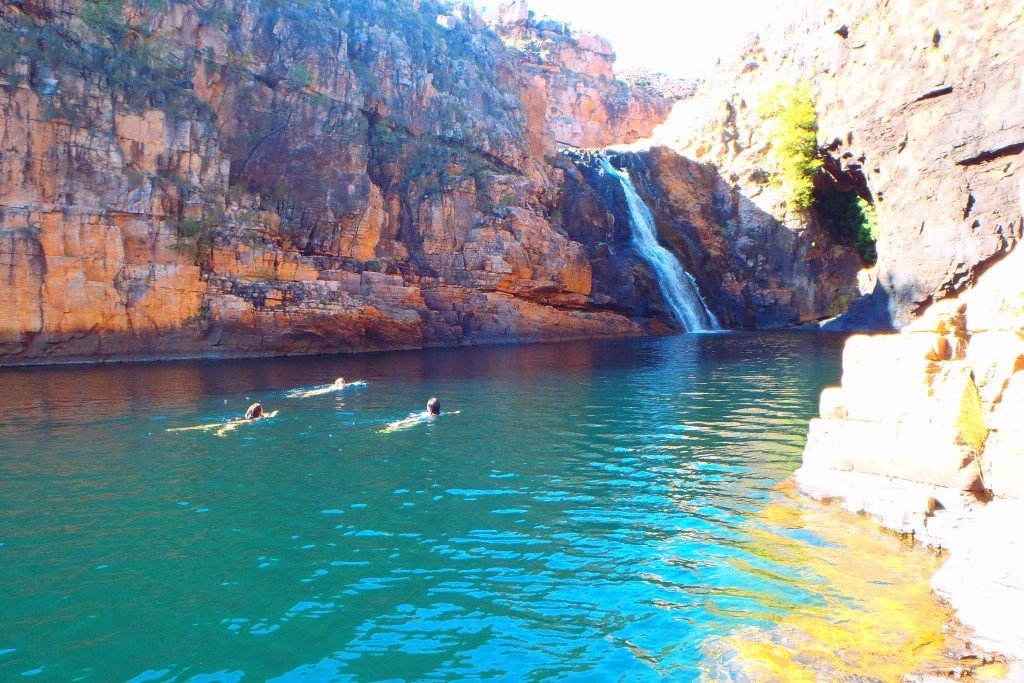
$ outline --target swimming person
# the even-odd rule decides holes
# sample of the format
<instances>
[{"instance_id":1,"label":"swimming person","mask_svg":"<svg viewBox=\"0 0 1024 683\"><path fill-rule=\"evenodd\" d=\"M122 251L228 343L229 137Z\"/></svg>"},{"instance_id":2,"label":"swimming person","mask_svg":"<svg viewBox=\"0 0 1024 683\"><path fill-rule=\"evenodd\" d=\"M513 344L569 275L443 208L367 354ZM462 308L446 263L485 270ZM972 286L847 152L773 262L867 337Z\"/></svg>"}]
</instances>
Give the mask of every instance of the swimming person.
<instances>
[{"instance_id":1,"label":"swimming person","mask_svg":"<svg viewBox=\"0 0 1024 683\"><path fill-rule=\"evenodd\" d=\"M287 392L286 396L290 398L307 398L341 391L350 387L367 386L366 380L359 380L347 383L343 377L338 377L332 384L315 387L311 389L298 389Z\"/></svg>"},{"instance_id":2,"label":"swimming person","mask_svg":"<svg viewBox=\"0 0 1024 683\"><path fill-rule=\"evenodd\" d=\"M230 423L237 423L254 421L264 417L271 417L276 414L277 410L272 413L266 413L261 403L259 402L255 402L249 406L245 412L243 417L238 417L230 419Z\"/></svg>"},{"instance_id":3,"label":"swimming person","mask_svg":"<svg viewBox=\"0 0 1024 683\"><path fill-rule=\"evenodd\" d=\"M427 402L425 411L411 413L408 417L390 423L379 433L387 433L404 429L423 423L428 422L439 416L441 412L441 402L435 397L431 397ZM461 411L446 411L446 415L457 415Z\"/></svg>"},{"instance_id":4,"label":"swimming person","mask_svg":"<svg viewBox=\"0 0 1024 683\"><path fill-rule=\"evenodd\" d=\"M214 431L216 436L223 436L243 424L256 421L265 418L272 418L276 416L279 411L266 412L260 402L255 402L249 406L242 417L236 417L232 418L226 422L220 422L186 427L170 428L165 431L171 432L192 431Z\"/></svg>"}]
</instances>

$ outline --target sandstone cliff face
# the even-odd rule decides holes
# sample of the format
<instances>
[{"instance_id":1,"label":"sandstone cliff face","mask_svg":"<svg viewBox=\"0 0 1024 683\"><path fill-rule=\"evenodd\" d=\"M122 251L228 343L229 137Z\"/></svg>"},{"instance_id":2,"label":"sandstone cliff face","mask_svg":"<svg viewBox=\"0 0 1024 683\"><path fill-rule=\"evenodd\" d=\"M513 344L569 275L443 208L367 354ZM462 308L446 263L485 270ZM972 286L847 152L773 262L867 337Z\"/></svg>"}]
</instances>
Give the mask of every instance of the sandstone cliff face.
<instances>
[{"instance_id":1,"label":"sandstone cliff face","mask_svg":"<svg viewBox=\"0 0 1024 683\"><path fill-rule=\"evenodd\" d=\"M1015 205L1014 156L1024 148L1024 87L1021 80L1022 44L1016 37L1024 26L1024 10L1019 3L1003 0L996 2L968 2L952 6L938 2L819 5L810 8L792 24L769 27L693 99L681 103L657 137L696 161L714 163L737 191L767 213L782 217L797 234L817 219L813 212L808 218L786 216L779 191L770 181L773 170L765 159L770 144L756 109L763 94L776 84L808 81L816 100L819 126L818 141L831 157L817 180L819 192L842 186L874 201L880 228L877 271L864 272L863 289L866 295L839 324L853 329L903 327L932 302L965 291L986 268L1010 251L1021 237L1021 219Z\"/></svg>"},{"instance_id":2,"label":"sandstone cliff face","mask_svg":"<svg viewBox=\"0 0 1024 683\"><path fill-rule=\"evenodd\" d=\"M351 3L219 1L209 3L27 0L0 8L0 260L8 283L0 297L7 310L0 331L0 363L184 355L268 355L637 334L651 328L643 313L627 305L612 307L594 292L588 252L554 220L562 172L548 163L558 138L573 144L599 144L647 134L667 105L632 99L622 83L608 80L606 43L567 32L529 38L545 52L543 66L504 44L469 7L444 2L363 0ZM572 116L593 116L600 126L572 125Z\"/></svg>"},{"instance_id":3,"label":"sandstone cliff face","mask_svg":"<svg viewBox=\"0 0 1024 683\"><path fill-rule=\"evenodd\" d=\"M521 56L525 74L520 84L532 129L543 133L543 147L550 148L551 144L579 148L600 148L615 144L630 143L649 135L654 126L664 121L671 108L671 102L652 93L651 89L629 88L624 81L616 81L613 69L615 54L610 43L599 36L571 31L570 25L549 19L536 19L524 0L517 0L497 7L491 21L504 42Z\"/></svg>"},{"instance_id":4,"label":"sandstone cliff face","mask_svg":"<svg viewBox=\"0 0 1024 683\"><path fill-rule=\"evenodd\" d=\"M816 497L841 499L846 508L875 515L885 526L914 536L922 542L951 549L953 555L933 581L936 588L950 598L963 622L977 629L979 641L994 649L1024 660L1024 637L1019 626L1024 607L1024 578L1019 561L1024 548L1020 519L1024 512L1024 436L1019 417L1024 408L1024 286L1020 275L1024 253L1019 249L979 277L976 287L958 298L937 303L899 335L853 336L844 350L842 386L823 391L820 417L811 422L803 465L795 476L802 490ZM1024 182L1020 192L1024 207Z\"/></svg>"}]
</instances>

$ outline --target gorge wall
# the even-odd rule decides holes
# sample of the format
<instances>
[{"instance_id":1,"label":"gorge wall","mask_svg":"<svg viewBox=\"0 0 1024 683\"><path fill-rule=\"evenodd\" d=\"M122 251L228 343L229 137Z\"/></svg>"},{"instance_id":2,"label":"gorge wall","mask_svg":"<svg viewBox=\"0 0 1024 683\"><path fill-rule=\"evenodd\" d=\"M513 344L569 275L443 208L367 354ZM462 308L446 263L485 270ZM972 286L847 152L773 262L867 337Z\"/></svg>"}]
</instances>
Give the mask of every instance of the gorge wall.
<instances>
[{"instance_id":1,"label":"gorge wall","mask_svg":"<svg viewBox=\"0 0 1024 683\"><path fill-rule=\"evenodd\" d=\"M425 0L332 3L220 0L206 2L25 0L0 7L0 262L7 284L0 292L0 363L143 357L289 354L638 334L666 324L594 287L587 247L570 238L560 219L562 167L551 163L557 145L596 146L631 140L648 133L669 111L668 101L610 78L613 54L604 40L537 22L518 5L510 6L492 31L470 6Z\"/></svg>"},{"instance_id":2,"label":"gorge wall","mask_svg":"<svg viewBox=\"0 0 1024 683\"><path fill-rule=\"evenodd\" d=\"M631 142L654 133L655 145L611 155L653 211L659 234L697 281L711 311L725 327L783 327L830 320L838 329L903 326L932 301L961 291L1019 241L1022 222L1009 205L1010 155L1023 144L1018 43L1021 9L1006 1L962 8L955 17L936 3L813 10L791 27L767 32L693 96L676 102L615 79L610 44L533 13L520 1L500 6L485 20L468 4L437 0L314 2L307 0L20 0L0 6L0 262L7 284L0 292L0 364L179 356L275 355L645 334L675 328L652 273L630 243L623 196L584 156L559 152ZM754 106L765 85L808 79L818 102L819 140L829 155L817 191L853 191L875 202L881 227L877 269L871 270L819 213L787 214L765 155L770 145Z\"/></svg>"},{"instance_id":3,"label":"gorge wall","mask_svg":"<svg viewBox=\"0 0 1024 683\"><path fill-rule=\"evenodd\" d=\"M795 475L801 490L817 498L839 499L845 508L874 516L887 527L952 553L932 583L955 607L961 620L974 629L977 643L1024 661L1024 632L1019 628L1024 607L1024 576L1020 564L1024 535L1020 523L1024 510L1024 433L1018 420L1024 403L1024 281L1020 276L1024 255L1019 249L980 276L974 288L959 297L937 303L898 335L852 336L844 349L842 386L826 389L821 395L820 416L811 423L802 466ZM1019 170L1024 168L1024 155L1011 162ZM1024 180L1020 186L1024 209Z\"/></svg>"}]
</instances>

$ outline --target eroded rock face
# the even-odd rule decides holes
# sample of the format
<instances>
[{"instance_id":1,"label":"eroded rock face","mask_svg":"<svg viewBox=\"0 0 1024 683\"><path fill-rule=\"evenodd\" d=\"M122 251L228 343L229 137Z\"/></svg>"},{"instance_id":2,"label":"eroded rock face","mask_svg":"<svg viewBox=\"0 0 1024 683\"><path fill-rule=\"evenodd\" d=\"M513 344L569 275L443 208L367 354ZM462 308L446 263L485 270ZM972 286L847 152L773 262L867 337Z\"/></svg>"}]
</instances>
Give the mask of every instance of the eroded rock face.
<instances>
[{"instance_id":1,"label":"eroded rock face","mask_svg":"<svg viewBox=\"0 0 1024 683\"><path fill-rule=\"evenodd\" d=\"M1024 513L1024 432L1020 419L1024 406L1024 291L1020 275L1024 253L1019 249L981 275L975 288L956 299L939 302L898 335L852 336L844 351L842 385L822 392L819 417L811 422L802 466L795 475L801 490L815 497L841 500L844 508L873 515L885 526L913 536L924 543L950 549L951 556L932 584L953 603L961 621L975 629L980 644L1017 658L1024 658L1024 640L1019 628L1019 616L1024 608L1024 577L1018 564L1024 538L1019 521Z\"/></svg>"},{"instance_id":2,"label":"eroded rock face","mask_svg":"<svg viewBox=\"0 0 1024 683\"><path fill-rule=\"evenodd\" d=\"M610 43L602 37L572 30L568 24L545 18L536 18L524 0L516 0L498 6L491 16L492 24L507 45L520 55L526 73L520 83L522 97L534 135L543 134L544 145L549 147L553 143L563 147L600 148L614 144L629 143L648 136L668 115L672 103L649 88L631 88L616 79L613 69L615 55Z\"/></svg>"},{"instance_id":3,"label":"eroded rock face","mask_svg":"<svg viewBox=\"0 0 1024 683\"><path fill-rule=\"evenodd\" d=\"M881 4L846 3L810 6L793 22L766 28L735 61L722 69L694 99L681 102L658 135L667 144L694 159L715 164L738 192L797 231L807 222L785 214L780 194L770 181L772 169L766 160L770 143L756 109L764 94L777 84L808 82L817 104L819 143L832 157L819 181L820 190L837 182L856 185L875 202L880 230L877 271L864 281L865 296L840 326L850 329L902 328L934 301L965 291L986 268L1010 251L1021 237L1021 219L1015 201L1019 163L1013 159L1024 147L1024 91L1020 71L1024 50L1016 36L1024 23L1020 2L1001 1L950 6L937 1Z\"/></svg>"},{"instance_id":4,"label":"eroded rock face","mask_svg":"<svg viewBox=\"0 0 1024 683\"><path fill-rule=\"evenodd\" d=\"M654 216L661 242L667 245L697 282L709 308L722 326L768 329L802 324L837 315L858 295L857 275L862 261L851 248L835 244L816 226L794 231L749 201L723 178L712 165L696 163L662 146L643 151L606 153L613 165L626 170ZM570 155L576 173L568 173L562 205L569 236L589 246L596 291L607 295L609 300L637 307L646 305L659 315L666 315L666 307L656 286L645 274L646 269L631 245L629 213L617 181L606 178L591 153Z\"/></svg>"},{"instance_id":5,"label":"eroded rock face","mask_svg":"<svg viewBox=\"0 0 1024 683\"><path fill-rule=\"evenodd\" d=\"M646 312L628 303L613 306L594 292L588 251L555 221L562 171L548 163L559 137L575 144L602 144L647 134L668 106L646 95L634 100L625 84L610 79L611 52L605 42L568 31L532 26L531 43L543 49L543 64L502 43L470 6L427 0L406 3L360 0L339 11L324 3L180 2L71 3L42 0L0 7L0 141L0 260L7 283L0 297L7 311L0 329L0 363L193 355L269 355L639 334L652 328Z\"/></svg>"}]
</instances>

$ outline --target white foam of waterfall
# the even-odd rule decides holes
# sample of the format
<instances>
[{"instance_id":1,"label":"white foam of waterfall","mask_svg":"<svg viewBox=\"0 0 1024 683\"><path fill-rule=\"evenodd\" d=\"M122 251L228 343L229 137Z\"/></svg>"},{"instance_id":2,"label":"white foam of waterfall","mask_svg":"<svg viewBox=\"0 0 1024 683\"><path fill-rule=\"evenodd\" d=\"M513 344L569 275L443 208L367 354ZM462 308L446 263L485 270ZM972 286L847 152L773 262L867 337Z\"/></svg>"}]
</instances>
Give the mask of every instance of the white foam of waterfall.
<instances>
[{"instance_id":1,"label":"white foam of waterfall","mask_svg":"<svg viewBox=\"0 0 1024 683\"><path fill-rule=\"evenodd\" d=\"M633 243L640 255L655 271L659 288L675 319L688 332L720 330L718 322L709 310L700 294L695 280L681 265L672 253L658 243L653 215L636 191L627 171L616 169L604 155L599 155L598 160L605 173L617 179L623 189L629 210Z\"/></svg>"}]
</instances>

